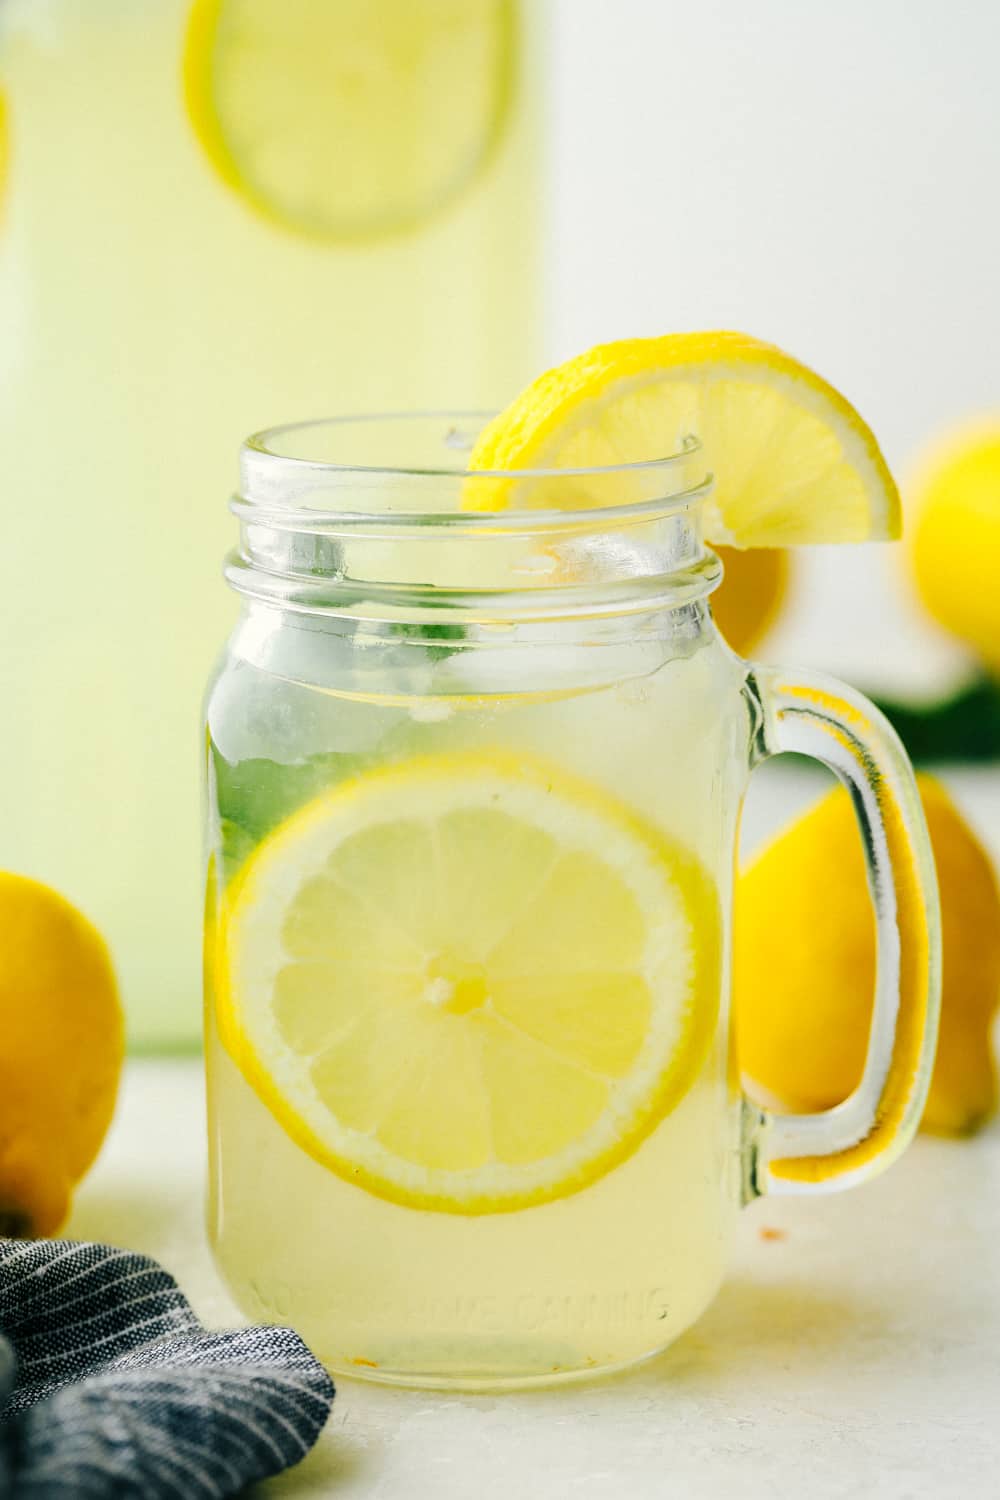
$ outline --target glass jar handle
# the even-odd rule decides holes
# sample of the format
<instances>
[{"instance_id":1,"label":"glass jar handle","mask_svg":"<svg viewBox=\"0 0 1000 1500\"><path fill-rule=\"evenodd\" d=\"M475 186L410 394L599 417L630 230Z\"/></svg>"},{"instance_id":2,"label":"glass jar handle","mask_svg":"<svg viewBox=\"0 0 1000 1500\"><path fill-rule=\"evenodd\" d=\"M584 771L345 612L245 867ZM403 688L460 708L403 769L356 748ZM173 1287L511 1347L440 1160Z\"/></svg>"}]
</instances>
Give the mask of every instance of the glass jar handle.
<instances>
[{"instance_id":1,"label":"glass jar handle","mask_svg":"<svg viewBox=\"0 0 1000 1500\"><path fill-rule=\"evenodd\" d=\"M844 685L818 676L791 676L779 670L754 666L747 675L746 692L752 715L752 765L788 751L817 759L834 771L850 792L862 840L878 938L874 1006L863 1076L854 1091L839 1105L816 1114L780 1114L746 1103L745 1195L821 1193L852 1186L875 1175L891 1163L911 1140L922 1114L934 1059L941 984L940 918L935 870L926 824L910 763L894 730L869 701Z\"/></svg>"}]
</instances>

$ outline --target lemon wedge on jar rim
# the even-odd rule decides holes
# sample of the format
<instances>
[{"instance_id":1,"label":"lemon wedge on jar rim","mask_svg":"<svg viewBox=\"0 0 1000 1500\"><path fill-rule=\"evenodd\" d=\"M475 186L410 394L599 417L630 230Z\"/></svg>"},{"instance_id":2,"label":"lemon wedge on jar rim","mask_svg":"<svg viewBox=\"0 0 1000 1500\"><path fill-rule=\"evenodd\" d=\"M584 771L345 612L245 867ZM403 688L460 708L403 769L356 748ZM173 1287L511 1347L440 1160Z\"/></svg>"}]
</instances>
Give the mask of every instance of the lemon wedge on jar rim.
<instances>
[{"instance_id":1,"label":"lemon wedge on jar rim","mask_svg":"<svg viewBox=\"0 0 1000 1500\"><path fill-rule=\"evenodd\" d=\"M718 1004L719 928L714 890L696 860L611 795L544 761L512 752L470 751L425 757L368 772L312 801L276 830L247 862L228 897L216 952L218 1021L223 1042L273 1114L300 1146L337 1174L388 1200L420 1208L473 1215L523 1208L575 1192L627 1157L690 1087L706 1054Z\"/></svg>"},{"instance_id":2,"label":"lemon wedge on jar rim","mask_svg":"<svg viewBox=\"0 0 1000 1500\"><path fill-rule=\"evenodd\" d=\"M597 468L660 459L679 451L688 437L697 437L715 480L705 505L705 535L710 542L743 548L893 539L901 532L901 507L897 488L870 428L847 400L815 372L774 346L738 332L716 331L631 339L602 345L543 374L483 430L473 451L469 468L486 471ZM467 509L582 508L609 504L608 476L575 474L565 480L497 475L467 483L462 500ZM624 475L616 481L615 500L621 504L642 497L641 478Z\"/></svg>"},{"instance_id":3,"label":"lemon wedge on jar rim","mask_svg":"<svg viewBox=\"0 0 1000 1500\"><path fill-rule=\"evenodd\" d=\"M184 81L188 114L196 137L219 178L273 224L318 240L370 240L417 225L455 199L474 181L501 135L508 114L517 46L514 0L195 0L186 23Z\"/></svg>"}]
</instances>

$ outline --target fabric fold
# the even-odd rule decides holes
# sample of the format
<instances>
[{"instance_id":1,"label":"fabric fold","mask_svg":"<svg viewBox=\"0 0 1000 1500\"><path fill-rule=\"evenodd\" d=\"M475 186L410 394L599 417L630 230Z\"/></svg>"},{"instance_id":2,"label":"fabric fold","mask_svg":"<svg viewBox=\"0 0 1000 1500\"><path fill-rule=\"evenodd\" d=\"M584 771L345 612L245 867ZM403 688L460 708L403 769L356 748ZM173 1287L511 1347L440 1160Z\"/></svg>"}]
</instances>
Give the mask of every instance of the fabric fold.
<instances>
[{"instance_id":1,"label":"fabric fold","mask_svg":"<svg viewBox=\"0 0 1000 1500\"><path fill-rule=\"evenodd\" d=\"M295 1332L284 1327L256 1326L221 1332L205 1330L172 1277L153 1260L136 1253L88 1242L0 1240L0 1495L6 1500L64 1500L69 1497L211 1500L233 1494L298 1462L314 1444L330 1411L335 1389L329 1376Z\"/></svg>"}]
</instances>

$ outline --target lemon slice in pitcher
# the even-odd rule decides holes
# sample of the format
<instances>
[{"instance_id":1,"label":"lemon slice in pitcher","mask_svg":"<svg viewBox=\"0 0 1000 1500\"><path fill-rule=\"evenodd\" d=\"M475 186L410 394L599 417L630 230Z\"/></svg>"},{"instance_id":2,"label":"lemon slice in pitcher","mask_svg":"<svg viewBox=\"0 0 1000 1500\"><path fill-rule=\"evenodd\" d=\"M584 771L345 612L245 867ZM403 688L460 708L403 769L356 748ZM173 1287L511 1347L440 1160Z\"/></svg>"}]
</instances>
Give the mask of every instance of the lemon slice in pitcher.
<instances>
[{"instance_id":1,"label":"lemon slice in pitcher","mask_svg":"<svg viewBox=\"0 0 1000 1500\"><path fill-rule=\"evenodd\" d=\"M606 793L541 761L507 752L467 752L425 758L369 772L310 803L279 828L248 861L227 903L217 957L218 1019L223 1042L288 1134L334 1172L384 1198L422 1208L472 1215L516 1209L578 1191L632 1151L689 1087L703 1059L717 1004L719 941L714 893L698 862Z\"/></svg>"},{"instance_id":2,"label":"lemon slice in pitcher","mask_svg":"<svg viewBox=\"0 0 1000 1500\"><path fill-rule=\"evenodd\" d=\"M271 220L315 238L367 240L411 225L438 211L474 179L499 135L509 99L515 45L513 0L195 0L186 35L184 71L188 110L198 138L221 178Z\"/></svg>"},{"instance_id":3,"label":"lemon slice in pitcher","mask_svg":"<svg viewBox=\"0 0 1000 1500\"><path fill-rule=\"evenodd\" d=\"M706 535L712 542L740 547L784 547L802 544L890 539L901 534L899 493L871 430L850 403L817 374L777 348L746 335L723 331L627 340L600 346L542 375L482 432L469 467L480 470L601 467L662 458L678 451L689 435L698 439L716 483L706 505ZM573 475L571 480L478 479L466 485L464 504L471 509L584 507L609 504L608 478ZM648 479L626 474L616 481L615 501L623 504L648 494Z\"/></svg>"}]
</instances>

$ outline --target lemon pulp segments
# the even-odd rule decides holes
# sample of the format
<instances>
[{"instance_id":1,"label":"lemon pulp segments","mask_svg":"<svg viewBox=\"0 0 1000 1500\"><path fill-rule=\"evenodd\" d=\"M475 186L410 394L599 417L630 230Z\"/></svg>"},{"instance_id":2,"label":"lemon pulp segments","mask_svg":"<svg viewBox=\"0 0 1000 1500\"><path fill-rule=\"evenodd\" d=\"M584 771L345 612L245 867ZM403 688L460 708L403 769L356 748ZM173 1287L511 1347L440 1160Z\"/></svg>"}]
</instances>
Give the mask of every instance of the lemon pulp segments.
<instances>
[{"instance_id":1,"label":"lemon pulp segments","mask_svg":"<svg viewBox=\"0 0 1000 1500\"><path fill-rule=\"evenodd\" d=\"M626 340L598 347L542 375L484 430L473 452L470 468L488 471L541 468L598 468L664 458L679 451L686 436L698 437L716 482L706 508L706 535L713 542L744 547L887 539L900 534L901 514L898 492L872 433L855 409L827 382L781 350L746 335L723 331ZM495 480L477 479L466 485L464 502L469 509L574 508L609 504L608 476L518 480L500 475ZM615 504L648 497L648 477L625 472L616 481Z\"/></svg>"},{"instance_id":2,"label":"lemon pulp segments","mask_svg":"<svg viewBox=\"0 0 1000 1500\"><path fill-rule=\"evenodd\" d=\"M501 132L509 100L516 42L514 0L195 0L188 23L184 70L188 109L197 137L222 180L273 222L315 238L367 240L418 223L444 206L476 177Z\"/></svg>"},{"instance_id":3,"label":"lemon pulp segments","mask_svg":"<svg viewBox=\"0 0 1000 1500\"><path fill-rule=\"evenodd\" d=\"M424 1208L478 1214L520 1208L577 1191L629 1154L690 1086L704 1055L718 1004L718 922L714 889L696 860L607 794L542 761L506 752L459 752L374 770L305 806L265 841L244 867L226 903L217 958L218 1021L223 1042L283 1127L310 1153L340 1175L388 1199Z\"/></svg>"}]
</instances>

